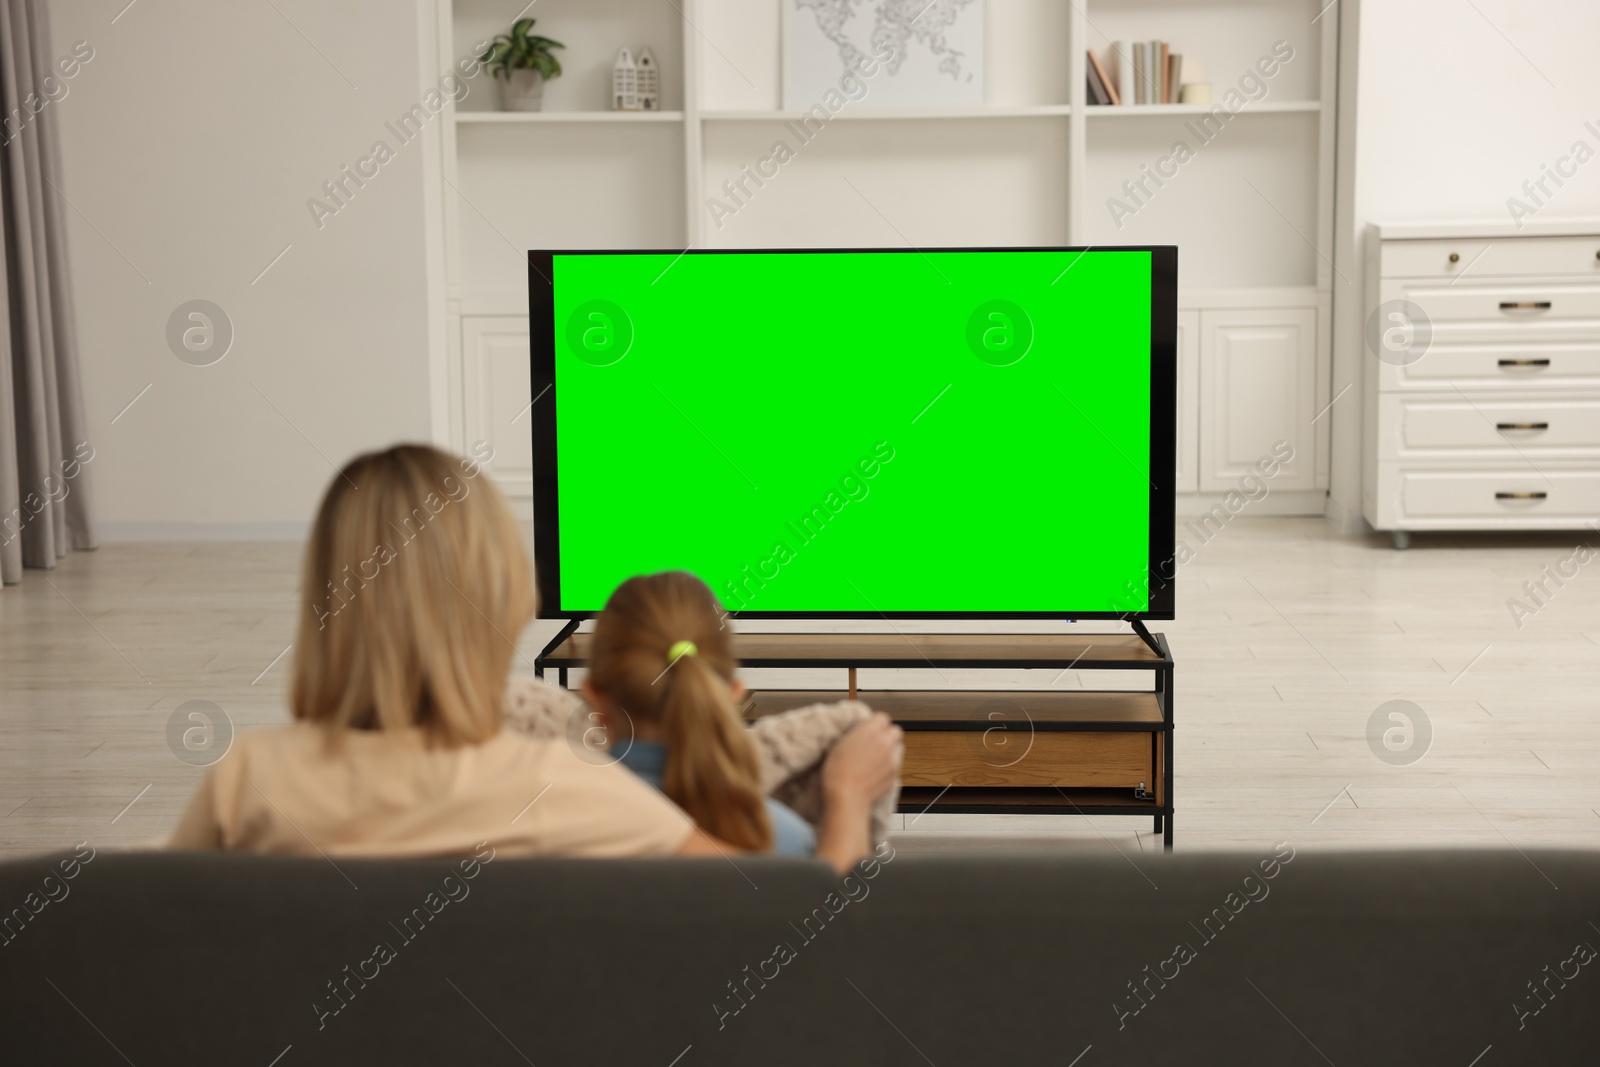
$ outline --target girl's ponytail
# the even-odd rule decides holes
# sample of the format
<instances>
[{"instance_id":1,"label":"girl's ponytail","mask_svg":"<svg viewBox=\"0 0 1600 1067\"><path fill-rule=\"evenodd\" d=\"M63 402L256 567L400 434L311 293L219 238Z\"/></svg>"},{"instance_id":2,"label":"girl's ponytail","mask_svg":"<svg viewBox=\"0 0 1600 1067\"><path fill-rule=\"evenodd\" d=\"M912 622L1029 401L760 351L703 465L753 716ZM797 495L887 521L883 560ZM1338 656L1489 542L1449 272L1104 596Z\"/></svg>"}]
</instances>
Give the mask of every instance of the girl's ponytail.
<instances>
[{"instance_id":1,"label":"girl's ponytail","mask_svg":"<svg viewBox=\"0 0 1600 1067\"><path fill-rule=\"evenodd\" d=\"M741 848L757 852L771 849L773 832L761 789L756 751L730 695L726 682L698 653L678 657L660 683L665 689L660 707L668 754L662 790L710 834Z\"/></svg>"},{"instance_id":2,"label":"girl's ponytail","mask_svg":"<svg viewBox=\"0 0 1600 1067\"><path fill-rule=\"evenodd\" d=\"M761 787L757 753L729 690L737 664L732 654L731 637L712 592L698 578L684 572L667 572L627 580L612 595L596 623L589 665L591 683L632 720L659 723L668 750L662 790L705 831L742 849L770 851L773 833Z\"/></svg>"}]
</instances>

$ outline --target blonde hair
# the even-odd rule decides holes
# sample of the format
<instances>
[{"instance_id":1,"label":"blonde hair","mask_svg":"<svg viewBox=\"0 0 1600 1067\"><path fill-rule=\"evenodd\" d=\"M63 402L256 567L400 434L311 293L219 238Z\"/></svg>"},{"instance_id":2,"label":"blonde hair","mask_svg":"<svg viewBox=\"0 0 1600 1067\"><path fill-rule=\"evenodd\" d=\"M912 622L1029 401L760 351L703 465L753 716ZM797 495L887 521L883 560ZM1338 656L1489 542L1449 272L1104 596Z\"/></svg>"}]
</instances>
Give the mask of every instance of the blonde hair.
<instances>
[{"instance_id":1,"label":"blonde hair","mask_svg":"<svg viewBox=\"0 0 1600 1067\"><path fill-rule=\"evenodd\" d=\"M305 554L301 611L295 647L291 705L295 719L323 724L336 745L343 730L396 730L419 725L431 743L452 747L485 741L501 729L503 698L515 640L538 608L532 572L517 522L489 478L480 478L478 464L429 446L407 444L356 457L333 479L322 501Z\"/></svg>"},{"instance_id":2,"label":"blonde hair","mask_svg":"<svg viewBox=\"0 0 1600 1067\"><path fill-rule=\"evenodd\" d=\"M719 606L707 585L685 571L630 578L612 594L596 623L589 664L591 684L630 719L660 723L668 750L662 790L706 831L738 847L754 851L771 850L773 833L761 786L756 749L729 692L737 664ZM688 652L682 642L694 644Z\"/></svg>"}]
</instances>

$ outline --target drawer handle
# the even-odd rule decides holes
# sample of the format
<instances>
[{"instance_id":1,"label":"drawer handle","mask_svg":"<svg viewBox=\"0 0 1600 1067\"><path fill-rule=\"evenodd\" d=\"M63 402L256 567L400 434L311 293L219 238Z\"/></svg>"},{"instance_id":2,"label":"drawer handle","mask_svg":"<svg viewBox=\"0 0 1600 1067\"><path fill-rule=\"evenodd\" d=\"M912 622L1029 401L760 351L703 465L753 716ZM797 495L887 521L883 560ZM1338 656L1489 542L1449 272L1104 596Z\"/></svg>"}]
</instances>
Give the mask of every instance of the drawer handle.
<instances>
[{"instance_id":1,"label":"drawer handle","mask_svg":"<svg viewBox=\"0 0 1600 1067\"><path fill-rule=\"evenodd\" d=\"M1548 494L1544 490L1534 492L1496 492L1495 496L1496 500L1542 500L1547 498Z\"/></svg>"},{"instance_id":2,"label":"drawer handle","mask_svg":"<svg viewBox=\"0 0 1600 1067\"><path fill-rule=\"evenodd\" d=\"M1497 362L1500 367L1546 367L1551 364L1551 360L1547 358L1539 359L1502 359Z\"/></svg>"},{"instance_id":3,"label":"drawer handle","mask_svg":"<svg viewBox=\"0 0 1600 1067\"><path fill-rule=\"evenodd\" d=\"M1549 429L1549 422L1527 422L1523 423L1507 422L1497 423L1497 430L1504 431L1520 430L1527 431L1541 431Z\"/></svg>"},{"instance_id":4,"label":"drawer handle","mask_svg":"<svg viewBox=\"0 0 1600 1067\"><path fill-rule=\"evenodd\" d=\"M1502 311L1516 310L1548 310L1552 308L1552 301L1523 301L1521 302L1500 302L1499 307Z\"/></svg>"}]
</instances>

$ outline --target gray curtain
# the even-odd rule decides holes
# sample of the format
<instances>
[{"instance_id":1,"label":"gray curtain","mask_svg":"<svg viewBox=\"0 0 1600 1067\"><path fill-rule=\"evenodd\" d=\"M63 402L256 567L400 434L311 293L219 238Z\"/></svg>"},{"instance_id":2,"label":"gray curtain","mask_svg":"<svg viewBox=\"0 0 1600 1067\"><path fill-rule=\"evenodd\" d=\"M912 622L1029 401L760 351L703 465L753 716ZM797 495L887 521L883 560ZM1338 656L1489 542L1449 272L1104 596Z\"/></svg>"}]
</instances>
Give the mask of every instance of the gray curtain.
<instances>
[{"instance_id":1,"label":"gray curtain","mask_svg":"<svg viewBox=\"0 0 1600 1067\"><path fill-rule=\"evenodd\" d=\"M49 97L60 77L50 43L46 0L0 0L0 230L4 247L0 299L0 582L19 583L24 567L53 568L69 549L96 548L88 480L93 451L85 421L64 221L57 106Z\"/></svg>"}]
</instances>

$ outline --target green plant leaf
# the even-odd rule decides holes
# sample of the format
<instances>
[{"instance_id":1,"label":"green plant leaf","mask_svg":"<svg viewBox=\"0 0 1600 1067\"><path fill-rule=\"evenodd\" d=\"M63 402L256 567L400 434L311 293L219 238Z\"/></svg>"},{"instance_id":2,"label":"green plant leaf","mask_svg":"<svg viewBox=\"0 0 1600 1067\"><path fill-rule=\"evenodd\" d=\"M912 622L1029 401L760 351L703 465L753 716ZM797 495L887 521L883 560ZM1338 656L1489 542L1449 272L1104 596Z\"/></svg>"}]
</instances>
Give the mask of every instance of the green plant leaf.
<instances>
[{"instance_id":1,"label":"green plant leaf","mask_svg":"<svg viewBox=\"0 0 1600 1067\"><path fill-rule=\"evenodd\" d=\"M515 22L508 33L497 36L491 46L480 58L491 67L495 77L509 79L513 71L525 69L537 70L547 79L562 74L562 67L551 52L552 49L565 49L565 44L530 32L536 20L532 18L521 18Z\"/></svg>"},{"instance_id":2,"label":"green plant leaf","mask_svg":"<svg viewBox=\"0 0 1600 1067\"><path fill-rule=\"evenodd\" d=\"M502 35L494 39L488 48L480 58L489 68L493 76L502 78L507 77L506 63L511 47L510 41Z\"/></svg>"}]
</instances>

